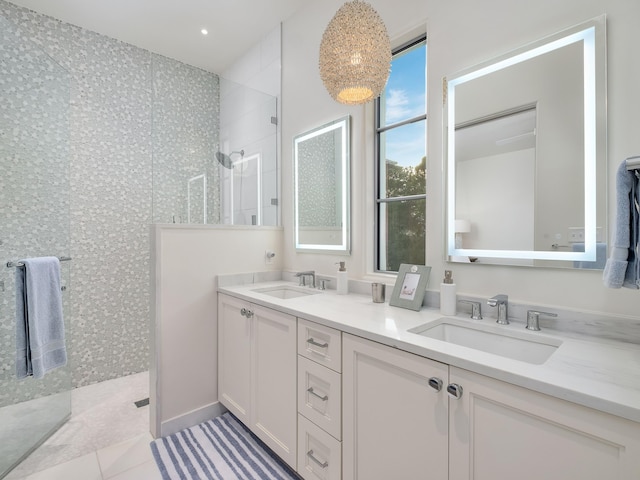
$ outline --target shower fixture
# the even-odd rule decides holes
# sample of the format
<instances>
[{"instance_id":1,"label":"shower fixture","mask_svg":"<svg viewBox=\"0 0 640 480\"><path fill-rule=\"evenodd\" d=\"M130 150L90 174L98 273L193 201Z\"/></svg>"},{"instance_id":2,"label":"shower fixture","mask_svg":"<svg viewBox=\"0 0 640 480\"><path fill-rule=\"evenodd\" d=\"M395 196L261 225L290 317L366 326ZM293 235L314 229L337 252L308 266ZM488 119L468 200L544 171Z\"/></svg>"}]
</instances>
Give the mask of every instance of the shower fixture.
<instances>
[{"instance_id":1,"label":"shower fixture","mask_svg":"<svg viewBox=\"0 0 640 480\"><path fill-rule=\"evenodd\" d=\"M239 151L233 151L228 155L221 152L220 151L216 152L216 157L220 164L226 168L231 170L234 166L234 162L231 160L231 156L235 154L239 154L243 159L244 155L244 149Z\"/></svg>"}]
</instances>

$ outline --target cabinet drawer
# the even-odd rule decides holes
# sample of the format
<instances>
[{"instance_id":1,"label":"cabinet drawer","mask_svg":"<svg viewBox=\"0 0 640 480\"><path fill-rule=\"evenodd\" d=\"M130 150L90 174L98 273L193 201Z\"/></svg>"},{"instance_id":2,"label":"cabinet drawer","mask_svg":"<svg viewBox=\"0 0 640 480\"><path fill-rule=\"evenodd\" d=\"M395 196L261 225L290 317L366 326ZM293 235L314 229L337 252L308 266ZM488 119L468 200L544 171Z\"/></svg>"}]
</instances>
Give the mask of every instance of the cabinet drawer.
<instances>
[{"instance_id":1,"label":"cabinet drawer","mask_svg":"<svg viewBox=\"0 0 640 480\"><path fill-rule=\"evenodd\" d=\"M341 331L302 319L298 319L298 353L301 355L326 366L337 372L341 372L342 365L341 354Z\"/></svg>"},{"instance_id":2,"label":"cabinet drawer","mask_svg":"<svg viewBox=\"0 0 640 480\"><path fill-rule=\"evenodd\" d=\"M298 356L298 412L339 440L341 439L341 403L342 399L341 388L341 375L302 356Z\"/></svg>"},{"instance_id":3,"label":"cabinet drawer","mask_svg":"<svg viewBox=\"0 0 640 480\"><path fill-rule=\"evenodd\" d=\"M303 416L298 414L298 454L297 471L305 480L339 480L341 477L341 443L314 424Z\"/></svg>"}]
</instances>

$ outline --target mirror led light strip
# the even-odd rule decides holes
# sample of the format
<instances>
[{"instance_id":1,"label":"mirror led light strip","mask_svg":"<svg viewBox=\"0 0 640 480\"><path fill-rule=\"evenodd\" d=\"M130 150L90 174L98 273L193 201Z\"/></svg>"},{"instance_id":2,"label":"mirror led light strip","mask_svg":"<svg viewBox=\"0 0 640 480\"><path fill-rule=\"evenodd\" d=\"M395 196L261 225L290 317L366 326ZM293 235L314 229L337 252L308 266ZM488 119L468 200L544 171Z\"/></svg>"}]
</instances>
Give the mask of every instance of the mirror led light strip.
<instances>
[{"instance_id":1,"label":"mirror led light strip","mask_svg":"<svg viewBox=\"0 0 640 480\"><path fill-rule=\"evenodd\" d=\"M299 230L299 209L296 205L294 222L295 228L295 244L296 248L332 251L344 251L349 249L348 240L348 229L344 226L349 224L349 202L342 200L341 211L343 225L341 229L341 243L337 245L311 244L301 244L299 238L300 233ZM348 154L349 142L347 123L350 117L346 117L336 122L296 138L294 142L294 158L298 158L298 149L300 143L311 138L336 130L340 129L341 141L341 155L342 159L346 159ZM341 161L341 191L346 193L349 183L349 162ZM297 190L299 187L298 168L294 168L294 185ZM295 194L296 200L298 197L298 193L296 190Z\"/></svg>"},{"instance_id":2,"label":"mirror led light strip","mask_svg":"<svg viewBox=\"0 0 640 480\"><path fill-rule=\"evenodd\" d=\"M448 256L460 256L544 260L585 261L596 261L596 191L594 187L596 180L596 51L595 43L596 24L512 56L447 81L447 179L447 234ZM455 113L455 90L456 86L552 51L579 42L583 43L584 106L585 218L585 252L575 252L467 249L455 248L455 128L456 124Z\"/></svg>"}]
</instances>

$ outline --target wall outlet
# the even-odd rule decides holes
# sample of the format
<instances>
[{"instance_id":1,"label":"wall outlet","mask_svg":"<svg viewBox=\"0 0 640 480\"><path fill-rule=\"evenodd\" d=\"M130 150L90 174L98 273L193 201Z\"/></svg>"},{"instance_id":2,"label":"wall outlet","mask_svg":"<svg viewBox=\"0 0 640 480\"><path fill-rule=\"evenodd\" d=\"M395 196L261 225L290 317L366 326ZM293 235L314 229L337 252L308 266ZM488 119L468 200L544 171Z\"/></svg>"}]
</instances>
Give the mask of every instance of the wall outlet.
<instances>
[{"instance_id":1,"label":"wall outlet","mask_svg":"<svg viewBox=\"0 0 640 480\"><path fill-rule=\"evenodd\" d=\"M568 239L569 243L581 243L585 241L585 229L582 227L569 227L569 235ZM596 242L605 242L604 236L605 238L603 227L596 227Z\"/></svg>"},{"instance_id":2,"label":"wall outlet","mask_svg":"<svg viewBox=\"0 0 640 480\"><path fill-rule=\"evenodd\" d=\"M583 227L569 227L569 234L568 239L569 243L580 243L585 241L585 231Z\"/></svg>"},{"instance_id":3,"label":"wall outlet","mask_svg":"<svg viewBox=\"0 0 640 480\"><path fill-rule=\"evenodd\" d=\"M273 263L273 259L275 256L276 255L275 252L268 250L266 250L265 253L265 264L271 264Z\"/></svg>"}]
</instances>

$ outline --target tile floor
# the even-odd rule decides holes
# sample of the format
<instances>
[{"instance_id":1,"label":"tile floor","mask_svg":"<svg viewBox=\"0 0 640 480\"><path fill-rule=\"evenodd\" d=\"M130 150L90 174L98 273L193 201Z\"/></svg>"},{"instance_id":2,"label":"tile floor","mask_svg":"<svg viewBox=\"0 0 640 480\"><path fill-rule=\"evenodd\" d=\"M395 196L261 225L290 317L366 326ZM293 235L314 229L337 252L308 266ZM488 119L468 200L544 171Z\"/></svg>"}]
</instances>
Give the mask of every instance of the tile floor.
<instances>
[{"instance_id":1,"label":"tile floor","mask_svg":"<svg viewBox=\"0 0 640 480\"><path fill-rule=\"evenodd\" d=\"M133 375L72 390L72 414L68 422L64 425L7 476L6 480L162 480L153 458L149 445L152 440L149 430L149 406L137 408L133 402L148 397L148 372Z\"/></svg>"},{"instance_id":2,"label":"tile floor","mask_svg":"<svg viewBox=\"0 0 640 480\"><path fill-rule=\"evenodd\" d=\"M69 419L71 408L71 389L63 392L5 406L0 408L0 478L24 458L27 449L34 448L34 440L40 440L40 444L50 435L56 431ZM27 380L24 387L29 388L30 386Z\"/></svg>"}]
</instances>

